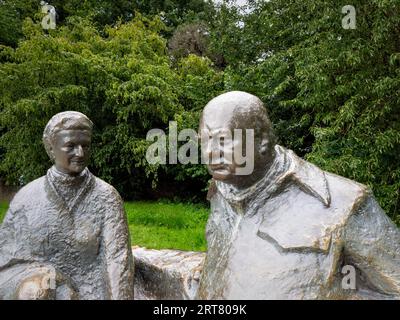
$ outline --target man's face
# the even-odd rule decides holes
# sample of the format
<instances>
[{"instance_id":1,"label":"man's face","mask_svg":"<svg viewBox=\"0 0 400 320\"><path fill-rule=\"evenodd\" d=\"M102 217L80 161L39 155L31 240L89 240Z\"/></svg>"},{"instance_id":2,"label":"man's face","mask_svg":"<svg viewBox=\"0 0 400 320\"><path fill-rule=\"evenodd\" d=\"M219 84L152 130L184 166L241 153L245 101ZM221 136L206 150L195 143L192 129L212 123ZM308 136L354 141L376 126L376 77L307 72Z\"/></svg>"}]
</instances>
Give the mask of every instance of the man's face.
<instances>
[{"instance_id":1,"label":"man's face","mask_svg":"<svg viewBox=\"0 0 400 320\"><path fill-rule=\"evenodd\" d=\"M232 124L232 118L228 117L217 117L213 114L204 113L202 119L200 126L200 133L202 141L202 147L203 159L206 159L208 171L214 179L228 183L235 183L237 179L242 179L244 175L252 174L254 162L254 139L249 139L246 136L246 130L239 128ZM244 169L251 169L247 173ZM242 136L237 136L239 131ZM243 154L247 158L241 158ZM252 153L249 152L251 149Z\"/></svg>"},{"instance_id":2,"label":"man's face","mask_svg":"<svg viewBox=\"0 0 400 320\"><path fill-rule=\"evenodd\" d=\"M202 150L205 159L208 159L207 167L209 172L215 180L227 181L231 180L235 174L236 165L233 160L233 143L230 128L225 127L217 128L211 128L206 125L200 129L202 137L208 137L208 143L203 144ZM204 139L202 139L203 143Z\"/></svg>"},{"instance_id":3,"label":"man's face","mask_svg":"<svg viewBox=\"0 0 400 320\"><path fill-rule=\"evenodd\" d=\"M64 173L72 175L76 175L82 172L87 167L90 155L91 134L89 131L76 129L77 130L60 130L55 136L51 151L55 160L55 165L58 170Z\"/></svg>"}]
</instances>

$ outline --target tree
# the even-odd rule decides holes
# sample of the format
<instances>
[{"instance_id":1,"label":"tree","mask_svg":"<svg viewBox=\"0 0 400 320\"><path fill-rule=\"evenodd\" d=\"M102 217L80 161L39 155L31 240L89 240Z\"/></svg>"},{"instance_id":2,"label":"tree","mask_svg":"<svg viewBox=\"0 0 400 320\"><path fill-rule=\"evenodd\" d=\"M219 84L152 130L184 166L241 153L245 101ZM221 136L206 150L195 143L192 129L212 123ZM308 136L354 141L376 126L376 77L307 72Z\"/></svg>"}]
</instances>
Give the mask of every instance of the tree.
<instances>
[{"instance_id":1,"label":"tree","mask_svg":"<svg viewBox=\"0 0 400 320\"><path fill-rule=\"evenodd\" d=\"M165 40L159 35L164 26L158 17L150 20L138 14L133 21L107 28L105 37L101 35L89 20L78 17L69 17L64 25L45 34L40 25L27 20L24 26L24 39L15 50L4 47L0 54L5 62L0 67L0 94L1 98L0 111L0 146L4 151L0 165L0 175L13 184L26 183L43 174L50 165L41 143L41 134L46 123L55 113L67 110L75 110L87 114L95 124L91 170L98 175L116 186L123 195L129 198L144 197L157 182L158 175L162 173L170 181L174 179L163 166L148 164L144 156L150 143L146 140L147 131L154 128L166 129L169 122L185 112L185 117L198 117L191 101L205 95L213 95L209 82L198 75L198 70L221 82L209 64L200 62L201 67L191 67L199 64L195 58L184 63L185 74L171 68ZM198 86L198 93L192 92L191 86ZM185 171L187 167L181 166L175 170Z\"/></svg>"},{"instance_id":2,"label":"tree","mask_svg":"<svg viewBox=\"0 0 400 320\"><path fill-rule=\"evenodd\" d=\"M399 45L400 15L400 3L392 0L353 1L352 5L356 8L357 17L356 29L343 29L342 24L342 6L349 4L343 1L287 0L273 0L266 2L257 2L252 13L235 19L241 19L245 24L239 29L233 20L218 26L210 31L216 40L221 35L220 44L213 46L217 51L222 49L228 63L226 72L226 88L245 90L260 96L267 105L281 142L325 169L369 185L386 211L396 222L400 224L400 166L399 162L400 140L400 86L400 49ZM225 19L231 18L225 13Z\"/></svg>"},{"instance_id":3,"label":"tree","mask_svg":"<svg viewBox=\"0 0 400 320\"><path fill-rule=\"evenodd\" d=\"M119 20L126 22L132 20L134 13L137 8L134 0L88 0L84 1L78 0L51 0L47 1L56 8L58 14L59 22L62 23L70 16L78 16L89 19L94 22L98 29L102 30L105 25L113 25Z\"/></svg>"},{"instance_id":4,"label":"tree","mask_svg":"<svg viewBox=\"0 0 400 320\"><path fill-rule=\"evenodd\" d=\"M0 1L0 45L16 46L19 39L22 35L22 22L26 17L30 16L32 17L39 12L40 5L39 1L27 0L15 0L11 1Z\"/></svg>"},{"instance_id":5,"label":"tree","mask_svg":"<svg viewBox=\"0 0 400 320\"><path fill-rule=\"evenodd\" d=\"M202 20L213 9L213 5L212 1L206 0L136 0L136 9L144 14L155 15L162 15L164 21L168 27L172 27L174 29L179 25L198 19Z\"/></svg>"},{"instance_id":6,"label":"tree","mask_svg":"<svg viewBox=\"0 0 400 320\"><path fill-rule=\"evenodd\" d=\"M168 44L169 50L171 54L175 61L192 54L199 56L207 56L208 44L208 31L207 27L204 22L196 22L178 26L170 40Z\"/></svg>"},{"instance_id":7,"label":"tree","mask_svg":"<svg viewBox=\"0 0 400 320\"><path fill-rule=\"evenodd\" d=\"M62 25L69 16L79 16L90 20L96 25L99 30L103 30L106 25L113 25L119 20L124 21L128 21L132 19L137 8L131 0L89 0L85 1L75 0L48 0L46 2L55 7L57 14L57 25ZM0 2L0 44L9 45L15 47L18 41L22 36L22 26L25 18L30 18L36 21L41 21L44 14L41 13L41 0L9 0Z\"/></svg>"}]
</instances>

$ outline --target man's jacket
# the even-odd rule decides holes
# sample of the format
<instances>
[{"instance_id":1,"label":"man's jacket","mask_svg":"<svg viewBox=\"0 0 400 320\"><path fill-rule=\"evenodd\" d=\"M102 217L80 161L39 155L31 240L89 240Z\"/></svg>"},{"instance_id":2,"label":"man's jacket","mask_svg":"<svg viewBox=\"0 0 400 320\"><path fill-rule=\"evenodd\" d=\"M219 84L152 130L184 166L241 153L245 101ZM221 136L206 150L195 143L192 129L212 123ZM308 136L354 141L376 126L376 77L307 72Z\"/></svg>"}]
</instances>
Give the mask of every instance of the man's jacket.
<instances>
[{"instance_id":1,"label":"man's jacket","mask_svg":"<svg viewBox=\"0 0 400 320\"><path fill-rule=\"evenodd\" d=\"M276 159L263 179L248 189L239 191L221 182L217 182L210 188L211 214L207 227L208 251L198 293L199 299L396 299L400 298L400 231L382 210L367 187L339 176L326 172L296 156L292 151L276 146Z\"/></svg>"}]
</instances>

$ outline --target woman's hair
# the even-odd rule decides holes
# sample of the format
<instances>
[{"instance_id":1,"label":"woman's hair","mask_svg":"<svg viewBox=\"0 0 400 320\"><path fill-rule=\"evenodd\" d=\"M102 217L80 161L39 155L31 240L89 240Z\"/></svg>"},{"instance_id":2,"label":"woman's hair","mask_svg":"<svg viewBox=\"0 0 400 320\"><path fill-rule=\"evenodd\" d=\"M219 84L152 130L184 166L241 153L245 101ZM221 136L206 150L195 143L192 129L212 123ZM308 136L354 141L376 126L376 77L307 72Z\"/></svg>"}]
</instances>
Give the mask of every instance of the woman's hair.
<instances>
[{"instance_id":1,"label":"woman's hair","mask_svg":"<svg viewBox=\"0 0 400 320\"><path fill-rule=\"evenodd\" d=\"M93 124L91 120L85 115L79 112L73 111L65 111L57 114L53 116L47 124L44 130L43 135L43 143L47 153L52 160L54 160L51 151L51 147L53 144L55 136L59 131L64 130L85 130L91 133L93 128Z\"/></svg>"}]
</instances>

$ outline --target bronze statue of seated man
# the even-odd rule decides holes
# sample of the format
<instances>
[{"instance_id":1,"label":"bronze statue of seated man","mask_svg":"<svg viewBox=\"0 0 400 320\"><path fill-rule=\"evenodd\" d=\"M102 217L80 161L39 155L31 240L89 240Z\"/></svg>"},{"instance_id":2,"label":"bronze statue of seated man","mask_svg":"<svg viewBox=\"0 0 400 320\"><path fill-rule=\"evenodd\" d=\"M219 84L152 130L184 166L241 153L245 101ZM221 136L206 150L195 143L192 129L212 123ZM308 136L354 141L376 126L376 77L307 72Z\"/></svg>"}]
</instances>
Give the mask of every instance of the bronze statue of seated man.
<instances>
[{"instance_id":1,"label":"bronze statue of seated man","mask_svg":"<svg viewBox=\"0 0 400 320\"><path fill-rule=\"evenodd\" d=\"M214 180L208 192L212 210L207 225L208 250L198 292L198 298L205 299L400 299L400 231L381 209L370 190L365 186L345 178L324 171L277 144L266 109L259 98L244 92L230 92L212 99L204 109L200 124L200 135L211 137L212 143L202 150L204 157L212 160L207 166ZM252 142L255 155L248 160L253 161L254 170L245 176L237 173L244 166L233 157L229 146L240 145L239 141L218 143L213 140L228 132L232 138L235 130L254 130L254 139L245 143L239 151L249 150L244 145Z\"/></svg>"}]
</instances>

